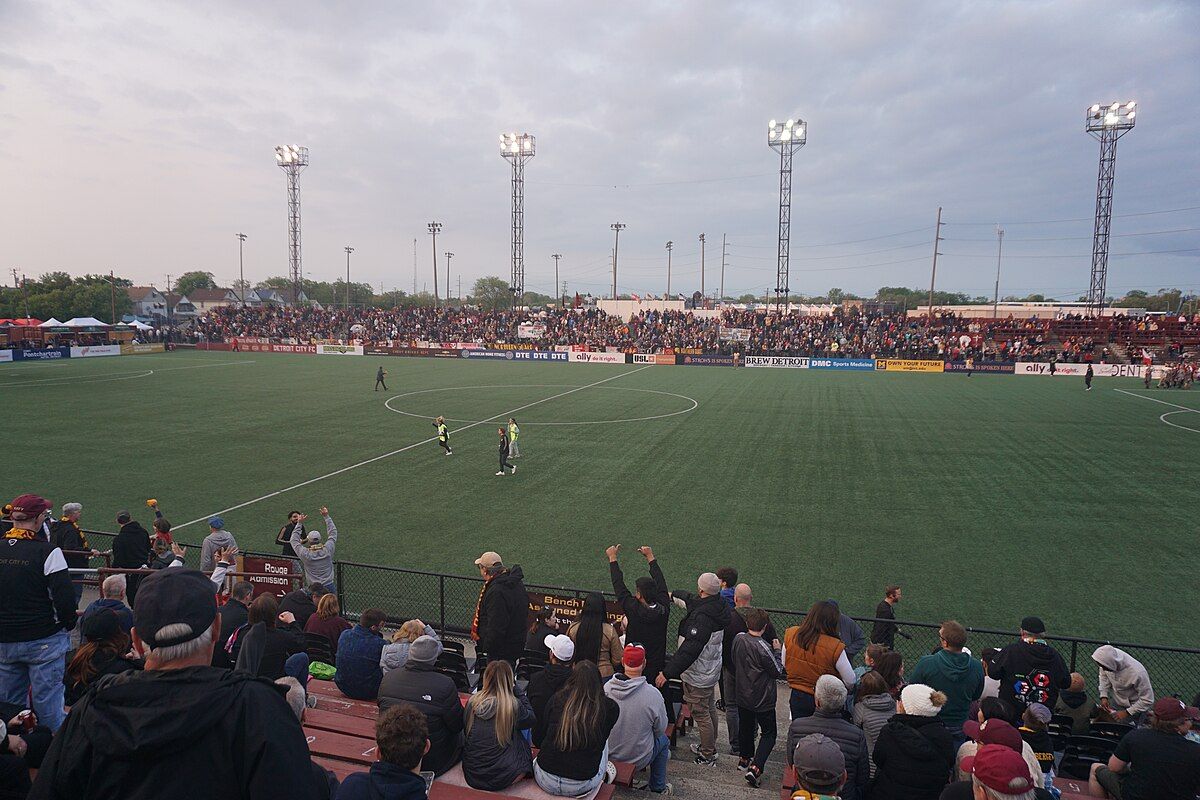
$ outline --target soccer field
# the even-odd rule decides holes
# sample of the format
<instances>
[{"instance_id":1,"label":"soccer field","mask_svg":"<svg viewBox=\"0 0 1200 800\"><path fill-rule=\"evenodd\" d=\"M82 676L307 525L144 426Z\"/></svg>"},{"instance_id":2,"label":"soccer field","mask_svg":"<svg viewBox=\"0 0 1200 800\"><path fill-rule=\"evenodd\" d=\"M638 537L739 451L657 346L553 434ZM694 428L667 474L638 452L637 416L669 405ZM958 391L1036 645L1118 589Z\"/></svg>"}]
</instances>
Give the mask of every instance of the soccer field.
<instances>
[{"instance_id":1,"label":"soccer field","mask_svg":"<svg viewBox=\"0 0 1200 800\"><path fill-rule=\"evenodd\" d=\"M1193 603L1178 596L1194 589L1196 478L1200 401L1192 392L1145 391L1138 380L1102 378L1088 394L1078 378L810 372L806 370L471 362L457 360L185 352L171 354L0 365L6 452L0 495L39 492L56 503L83 502L85 527L113 531L116 510L128 507L149 526L145 498L157 496L183 541L198 542L208 530L202 520L219 511L243 548L274 551L273 537L289 511L328 505L341 531L338 558L470 575L479 552L494 549L524 568L529 582L607 588L606 544L623 543L627 573L641 574L635 545L653 544L670 583L690 588L698 571L736 565L763 607L798 608L834 596L848 613L870 615L886 582L905 584L901 618L935 620L952 616L970 624L1014 629L1023 614L1042 614L1052 632L1190 646L1194 640ZM522 427L517 474L497 478L496 427L513 415ZM455 455L446 458L435 443L431 417L447 416ZM378 365L388 370L389 392L371 391Z\"/></svg>"}]
</instances>

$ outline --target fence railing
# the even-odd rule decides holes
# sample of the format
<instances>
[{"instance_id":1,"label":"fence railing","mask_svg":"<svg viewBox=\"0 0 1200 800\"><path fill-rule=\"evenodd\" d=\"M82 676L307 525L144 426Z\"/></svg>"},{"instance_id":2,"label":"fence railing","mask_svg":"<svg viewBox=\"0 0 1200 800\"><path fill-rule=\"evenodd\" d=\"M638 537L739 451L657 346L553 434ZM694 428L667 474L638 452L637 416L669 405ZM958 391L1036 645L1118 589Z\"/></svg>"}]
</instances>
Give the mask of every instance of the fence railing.
<instances>
[{"instance_id":1,"label":"fence railing","mask_svg":"<svg viewBox=\"0 0 1200 800\"><path fill-rule=\"evenodd\" d=\"M379 608L394 622L418 618L444 634L468 634L482 586L482 578L395 567L340 561L335 563L335 585L343 615L353 619L369 608ZM1145 665L1157 695L1177 695L1189 701L1200 691L1200 649L1052 634L1044 636L1063 655L1072 670L1082 674L1091 693L1098 684L1098 667L1090 656L1095 648L1108 643L1125 651ZM906 668L910 670L918 658L939 649L938 622L893 620L911 638L896 637L895 649L903 655ZM1016 640L1017 631L967 626L968 646L977 657L984 649L1002 647ZM526 583L527 591L581 598L596 590L610 600L615 597L611 591ZM796 610L765 608L781 637L785 628L799 624L807 612ZM673 604L668 629L669 649L673 649L674 635L684 612ZM876 618L851 615L869 639ZM199 559L200 547L188 545L185 563L195 567ZM242 551L241 555L278 559L287 558L277 553ZM113 537L112 532L88 531L89 536Z\"/></svg>"}]
</instances>

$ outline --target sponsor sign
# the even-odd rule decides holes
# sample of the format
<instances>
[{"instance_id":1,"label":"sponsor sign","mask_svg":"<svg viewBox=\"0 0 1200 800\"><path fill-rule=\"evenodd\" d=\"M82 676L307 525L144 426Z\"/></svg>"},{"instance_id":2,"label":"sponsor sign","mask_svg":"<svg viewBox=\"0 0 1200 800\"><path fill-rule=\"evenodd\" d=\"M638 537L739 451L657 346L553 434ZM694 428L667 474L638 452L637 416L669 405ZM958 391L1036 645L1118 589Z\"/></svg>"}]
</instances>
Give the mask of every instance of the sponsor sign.
<instances>
[{"instance_id":1,"label":"sponsor sign","mask_svg":"<svg viewBox=\"0 0 1200 800\"><path fill-rule=\"evenodd\" d=\"M746 355L743 362L745 367L761 367L809 369L810 358L805 357L777 356L760 356Z\"/></svg>"},{"instance_id":2,"label":"sponsor sign","mask_svg":"<svg viewBox=\"0 0 1200 800\"><path fill-rule=\"evenodd\" d=\"M13 351L9 349L4 350L0 350L0 363L5 363L13 361Z\"/></svg>"},{"instance_id":3,"label":"sponsor sign","mask_svg":"<svg viewBox=\"0 0 1200 800\"><path fill-rule=\"evenodd\" d=\"M879 359L875 359L875 369L879 371L910 372L940 373L944 371L944 362L939 360Z\"/></svg>"},{"instance_id":4,"label":"sponsor sign","mask_svg":"<svg viewBox=\"0 0 1200 800\"><path fill-rule=\"evenodd\" d=\"M1016 366L1014 362L1001 362L975 361L971 371L981 373L1000 373L1013 374ZM966 363L961 361L945 362L944 372L966 372L967 368Z\"/></svg>"},{"instance_id":5,"label":"sponsor sign","mask_svg":"<svg viewBox=\"0 0 1200 800\"><path fill-rule=\"evenodd\" d=\"M162 343L129 343L120 345L120 350L122 355L129 355L159 353L165 352L165 345Z\"/></svg>"},{"instance_id":6,"label":"sponsor sign","mask_svg":"<svg viewBox=\"0 0 1200 800\"><path fill-rule=\"evenodd\" d=\"M581 597L532 591L527 591L529 606L529 620L531 624L534 616L539 609L549 607L554 609L557 617L564 625L563 630L572 623L577 621L585 600ZM617 603L613 601L605 600L606 621L611 624L618 624L624 615L623 611Z\"/></svg>"},{"instance_id":7,"label":"sponsor sign","mask_svg":"<svg viewBox=\"0 0 1200 800\"><path fill-rule=\"evenodd\" d=\"M551 361L564 362L568 361L568 354L560 352L520 350L521 351L514 351L515 360L549 362Z\"/></svg>"},{"instance_id":8,"label":"sponsor sign","mask_svg":"<svg viewBox=\"0 0 1200 800\"><path fill-rule=\"evenodd\" d=\"M534 339L544 337L547 329L545 324L520 324L518 327L518 338L525 339Z\"/></svg>"},{"instance_id":9,"label":"sponsor sign","mask_svg":"<svg viewBox=\"0 0 1200 800\"><path fill-rule=\"evenodd\" d=\"M267 558L246 556L242 558L242 571L250 573L268 573L263 575L251 575L240 578L252 584L253 588L253 598L262 594L271 594L280 597L292 589L292 581L290 577L294 570L294 561L284 558Z\"/></svg>"},{"instance_id":10,"label":"sponsor sign","mask_svg":"<svg viewBox=\"0 0 1200 800\"><path fill-rule=\"evenodd\" d=\"M729 341L748 342L750 338L751 329L720 326L719 338L724 341Z\"/></svg>"},{"instance_id":11,"label":"sponsor sign","mask_svg":"<svg viewBox=\"0 0 1200 800\"><path fill-rule=\"evenodd\" d=\"M316 354L316 345L286 344L273 344L269 346L270 352L277 353L297 353Z\"/></svg>"},{"instance_id":12,"label":"sponsor sign","mask_svg":"<svg viewBox=\"0 0 1200 800\"><path fill-rule=\"evenodd\" d=\"M850 358L814 358L809 359L808 369L812 369L852 371L872 371L876 368L874 359Z\"/></svg>"},{"instance_id":13,"label":"sponsor sign","mask_svg":"<svg viewBox=\"0 0 1200 800\"><path fill-rule=\"evenodd\" d=\"M1017 362L1015 366L1017 375L1048 375L1075 377L1081 377L1086 375L1087 363L1055 363L1053 374L1050 370L1050 362ZM1142 366L1137 364L1093 364L1093 372L1095 377L1142 377Z\"/></svg>"},{"instance_id":14,"label":"sponsor sign","mask_svg":"<svg viewBox=\"0 0 1200 800\"><path fill-rule=\"evenodd\" d=\"M13 351L14 360L56 360L70 357L71 353L71 347L60 347L47 350L17 350Z\"/></svg>"},{"instance_id":15,"label":"sponsor sign","mask_svg":"<svg viewBox=\"0 0 1200 800\"><path fill-rule=\"evenodd\" d=\"M591 363L624 364L626 359L623 353L594 352L582 351L573 351L568 354L568 360L573 363Z\"/></svg>"},{"instance_id":16,"label":"sponsor sign","mask_svg":"<svg viewBox=\"0 0 1200 800\"><path fill-rule=\"evenodd\" d=\"M458 352L462 358L466 359L503 360L507 360L511 361L515 359L515 355L513 351L509 351L478 349L464 349Z\"/></svg>"},{"instance_id":17,"label":"sponsor sign","mask_svg":"<svg viewBox=\"0 0 1200 800\"><path fill-rule=\"evenodd\" d=\"M733 355L706 354L691 355L693 354L681 354L676 356L676 363L682 365L730 366L735 366L735 360Z\"/></svg>"},{"instance_id":18,"label":"sponsor sign","mask_svg":"<svg viewBox=\"0 0 1200 800\"><path fill-rule=\"evenodd\" d=\"M360 345L322 344L316 345L316 354L349 355L355 355L359 356L364 355L364 348Z\"/></svg>"},{"instance_id":19,"label":"sponsor sign","mask_svg":"<svg viewBox=\"0 0 1200 800\"><path fill-rule=\"evenodd\" d=\"M115 345L98 345L75 347L70 347L70 356L74 358L80 358L110 356L117 356L121 355L121 346Z\"/></svg>"}]
</instances>

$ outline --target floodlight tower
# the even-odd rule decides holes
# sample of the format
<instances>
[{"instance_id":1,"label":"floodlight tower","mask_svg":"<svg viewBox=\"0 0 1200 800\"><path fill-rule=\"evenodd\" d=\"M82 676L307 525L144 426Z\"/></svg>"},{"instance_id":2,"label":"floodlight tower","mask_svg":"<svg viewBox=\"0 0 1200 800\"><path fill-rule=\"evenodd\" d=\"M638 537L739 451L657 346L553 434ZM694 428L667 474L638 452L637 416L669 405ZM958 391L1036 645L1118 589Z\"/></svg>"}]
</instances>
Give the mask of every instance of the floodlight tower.
<instances>
[{"instance_id":1,"label":"floodlight tower","mask_svg":"<svg viewBox=\"0 0 1200 800\"><path fill-rule=\"evenodd\" d=\"M785 311L790 297L789 276L792 161L794 152L806 144L807 123L797 117L781 123L770 119L768 127L768 145L780 152L780 167L777 266L777 276L775 292L776 310Z\"/></svg>"},{"instance_id":2,"label":"floodlight tower","mask_svg":"<svg viewBox=\"0 0 1200 800\"><path fill-rule=\"evenodd\" d=\"M300 174L309 163L309 151L307 147L295 145L282 145L275 148L275 155L278 165L284 170L287 177L288 193L289 245L289 268L294 291L293 302L298 304L302 281L301 234L301 221L300 198L298 181Z\"/></svg>"},{"instance_id":3,"label":"floodlight tower","mask_svg":"<svg viewBox=\"0 0 1200 800\"><path fill-rule=\"evenodd\" d=\"M618 299L617 272L619 240L619 233L628 226L623 223L617 222L610 225L610 227L614 232L613 267L612 300Z\"/></svg>"},{"instance_id":4,"label":"floodlight tower","mask_svg":"<svg viewBox=\"0 0 1200 800\"><path fill-rule=\"evenodd\" d=\"M535 137L527 133L509 133L500 135L500 155L511 162L512 170L512 187L511 279L510 288L513 298L513 308L519 307L524 295L524 212L523 207L524 187L523 172L525 163L535 155Z\"/></svg>"},{"instance_id":5,"label":"floodlight tower","mask_svg":"<svg viewBox=\"0 0 1200 800\"><path fill-rule=\"evenodd\" d=\"M1087 297L1087 311L1089 315L1100 316L1105 302L1107 267L1117 140L1135 126L1136 102L1115 102L1107 105L1095 104L1088 109L1085 124L1087 132L1100 142L1100 148L1090 285Z\"/></svg>"}]
</instances>

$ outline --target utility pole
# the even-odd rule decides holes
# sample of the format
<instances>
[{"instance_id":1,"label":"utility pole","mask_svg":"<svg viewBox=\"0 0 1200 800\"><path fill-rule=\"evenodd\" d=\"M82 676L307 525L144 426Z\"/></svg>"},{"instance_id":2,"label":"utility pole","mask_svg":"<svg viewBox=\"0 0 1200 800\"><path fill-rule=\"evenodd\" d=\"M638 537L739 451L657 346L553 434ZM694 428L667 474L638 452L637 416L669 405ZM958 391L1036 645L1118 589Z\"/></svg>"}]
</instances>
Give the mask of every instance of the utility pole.
<instances>
[{"instance_id":1,"label":"utility pole","mask_svg":"<svg viewBox=\"0 0 1200 800\"><path fill-rule=\"evenodd\" d=\"M245 289L243 251L243 244L247 237L244 233L238 233L234 235L239 239L239 284L241 305L244 308L246 304L244 295Z\"/></svg>"},{"instance_id":2,"label":"utility pole","mask_svg":"<svg viewBox=\"0 0 1200 800\"><path fill-rule=\"evenodd\" d=\"M561 254L556 253L551 255L555 263L555 285L556 291L559 286L559 262L562 256ZM563 300L561 293L558 299L557 306L560 310L563 305L562 299Z\"/></svg>"},{"instance_id":3,"label":"utility pole","mask_svg":"<svg viewBox=\"0 0 1200 800\"><path fill-rule=\"evenodd\" d=\"M668 241L665 246L668 254L667 275L666 298L668 301L671 297L671 266L673 245L673 241Z\"/></svg>"},{"instance_id":4,"label":"utility pole","mask_svg":"<svg viewBox=\"0 0 1200 800\"><path fill-rule=\"evenodd\" d=\"M109 281L110 285L110 313L111 317L110 324L116 325L115 312L115 271L110 269L110 277Z\"/></svg>"},{"instance_id":5,"label":"utility pole","mask_svg":"<svg viewBox=\"0 0 1200 800\"><path fill-rule=\"evenodd\" d=\"M418 266L417 263L417 239L415 236L413 239L413 293L414 299L417 294Z\"/></svg>"},{"instance_id":6,"label":"utility pole","mask_svg":"<svg viewBox=\"0 0 1200 800\"><path fill-rule=\"evenodd\" d=\"M615 235L613 253L613 270L612 297L614 300L618 299L617 272L619 238L619 234L621 230L627 227L625 224L618 222L610 226L614 231Z\"/></svg>"},{"instance_id":7,"label":"utility pole","mask_svg":"<svg viewBox=\"0 0 1200 800\"><path fill-rule=\"evenodd\" d=\"M172 307L169 295L171 291L171 278L170 274L166 274L166 293L164 294L166 310L166 314L168 327L168 341L170 338L173 318L172 311Z\"/></svg>"},{"instance_id":8,"label":"utility pole","mask_svg":"<svg viewBox=\"0 0 1200 800\"><path fill-rule=\"evenodd\" d=\"M1004 234L1004 230L997 225L996 230L998 241L997 266L993 307L993 319L997 318L999 288L1001 264L1002 244Z\"/></svg>"},{"instance_id":9,"label":"utility pole","mask_svg":"<svg viewBox=\"0 0 1200 800\"><path fill-rule=\"evenodd\" d=\"M933 256L932 262L931 281L929 296L929 302L927 322L927 328L932 325L933 315L933 305L937 260L939 254L938 250L941 240L940 231L942 226L941 219L942 207L938 207Z\"/></svg>"},{"instance_id":10,"label":"utility pole","mask_svg":"<svg viewBox=\"0 0 1200 800\"><path fill-rule=\"evenodd\" d=\"M434 300L433 307L436 309L438 305L438 272L437 253L436 249L437 245L436 241L438 232L443 225L437 221L428 223L427 228L433 239L432 253L433 267L433 290Z\"/></svg>"},{"instance_id":11,"label":"utility pole","mask_svg":"<svg viewBox=\"0 0 1200 800\"><path fill-rule=\"evenodd\" d=\"M25 317L28 321L30 318L26 280L25 276L22 274L19 280L18 277L18 272L15 268L12 270L14 281L14 287L21 288L23 293L25 313Z\"/></svg>"},{"instance_id":12,"label":"utility pole","mask_svg":"<svg viewBox=\"0 0 1200 800\"><path fill-rule=\"evenodd\" d=\"M446 280L447 302L447 306L449 306L450 269L450 263L451 259L454 255L454 253L448 251L445 253L446 261Z\"/></svg>"},{"instance_id":13,"label":"utility pole","mask_svg":"<svg viewBox=\"0 0 1200 800\"><path fill-rule=\"evenodd\" d=\"M704 233L699 234L699 241L701 248L701 291L702 299L705 295L705 245L706 237Z\"/></svg>"},{"instance_id":14,"label":"utility pole","mask_svg":"<svg viewBox=\"0 0 1200 800\"><path fill-rule=\"evenodd\" d=\"M461 277L460 273L457 277L458 289L458 297L461 304L463 297L462 290Z\"/></svg>"},{"instance_id":15,"label":"utility pole","mask_svg":"<svg viewBox=\"0 0 1200 800\"><path fill-rule=\"evenodd\" d=\"M718 304L723 303L724 291L724 282L726 258L727 255L726 234L723 234L722 239L722 255L720 281L720 290L718 300Z\"/></svg>"}]
</instances>

